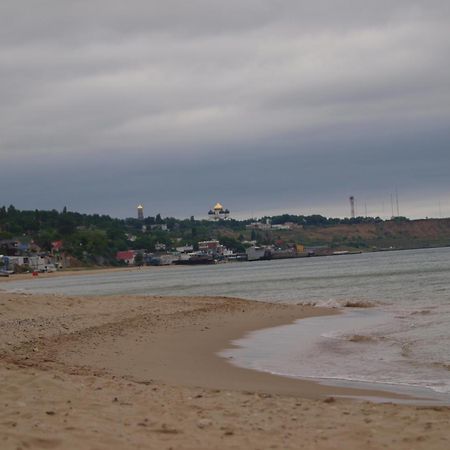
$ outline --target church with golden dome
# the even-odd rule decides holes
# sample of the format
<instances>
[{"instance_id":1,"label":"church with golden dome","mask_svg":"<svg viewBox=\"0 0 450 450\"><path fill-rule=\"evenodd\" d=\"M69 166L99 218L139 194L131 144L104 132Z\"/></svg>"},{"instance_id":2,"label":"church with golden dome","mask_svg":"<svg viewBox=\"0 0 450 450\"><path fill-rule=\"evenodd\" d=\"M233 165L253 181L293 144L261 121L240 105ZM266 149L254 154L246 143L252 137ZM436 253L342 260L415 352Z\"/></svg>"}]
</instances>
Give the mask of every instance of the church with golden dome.
<instances>
[{"instance_id":1,"label":"church with golden dome","mask_svg":"<svg viewBox=\"0 0 450 450\"><path fill-rule=\"evenodd\" d=\"M226 210L219 202L208 212L209 219L217 221L218 220L224 220L228 219L230 212L227 208Z\"/></svg>"}]
</instances>

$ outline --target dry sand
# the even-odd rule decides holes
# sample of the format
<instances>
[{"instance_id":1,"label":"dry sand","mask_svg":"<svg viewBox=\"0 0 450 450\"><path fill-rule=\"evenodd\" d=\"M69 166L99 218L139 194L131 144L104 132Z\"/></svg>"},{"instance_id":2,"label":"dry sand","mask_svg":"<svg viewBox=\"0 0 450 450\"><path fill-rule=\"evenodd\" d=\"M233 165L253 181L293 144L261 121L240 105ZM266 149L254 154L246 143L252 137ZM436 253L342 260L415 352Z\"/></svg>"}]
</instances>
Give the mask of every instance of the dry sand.
<instances>
[{"instance_id":1,"label":"dry sand","mask_svg":"<svg viewBox=\"0 0 450 450\"><path fill-rule=\"evenodd\" d=\"M375 392L343 390L237 368L214 354L248 331L289 322L302 317L329 312L312 307L277 305L222 298L68 297L0 293L0 449L50 448L81 449L270 449L309 449L446 449L450 447L450 407L380 404L332 397L338 394L376 395Z\"/></svg>"}]
</instances>

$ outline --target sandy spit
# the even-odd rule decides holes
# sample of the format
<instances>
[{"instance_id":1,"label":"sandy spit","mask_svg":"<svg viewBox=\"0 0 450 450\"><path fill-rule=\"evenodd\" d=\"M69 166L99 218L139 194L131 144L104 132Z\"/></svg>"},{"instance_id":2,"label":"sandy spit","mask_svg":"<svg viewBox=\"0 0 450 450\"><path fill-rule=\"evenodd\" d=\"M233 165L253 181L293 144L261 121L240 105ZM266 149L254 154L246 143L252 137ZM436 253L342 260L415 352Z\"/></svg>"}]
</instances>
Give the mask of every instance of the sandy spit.
<instances>
[{"instance_id":1,"label":"sandy spit","mask_svg":"<svg viewBox=\"0 0 450 450\"><path fill-rule=\"evenodd\" d=\"M371 403L333 397L347 391L236 368L214 354L247 331L290 322L299 318L327 312L314 307L277 305L225 298L71 297L0 293L0 449L53 448L76 449L299 449L447 449L450 445L450 408ZM360 391L361 395L377 394Z\"/></svg>"}]
</instances>

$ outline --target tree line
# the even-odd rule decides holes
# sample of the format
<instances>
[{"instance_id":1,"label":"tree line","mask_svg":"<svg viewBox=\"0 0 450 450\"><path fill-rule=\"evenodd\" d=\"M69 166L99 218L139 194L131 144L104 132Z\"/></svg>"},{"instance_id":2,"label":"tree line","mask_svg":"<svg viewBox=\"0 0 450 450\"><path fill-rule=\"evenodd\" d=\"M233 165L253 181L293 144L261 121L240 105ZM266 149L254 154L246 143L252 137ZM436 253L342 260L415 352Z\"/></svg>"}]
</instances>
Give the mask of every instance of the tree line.
<instances>
[{"instance_id":1,"label":"tree line","mask_svg":"<svg viewBox=\"0 0 450 450\"><path fill-rule=\"evenodd\" d=\"M107 263L114 264L117 251L130 249L154 251L157 244L164 244L167 249L189 244L196 246L200 240L218 239L226 246L236 251L244 251L243 241L251 237L250 232L246 232L246 226L255 219L237 220L233 219L214 222L207 220L198 220L193 217L182 219L170 217L162 218L160 214L147 217L142 221L135 218L117 219L108 215L86 214L70 211L65 207L61 210L20 210L11 205L0 207L0 242L10 239L16 239L24 241L32 241L44 251L51 251L53 242L63 240L63 250L86 263L95 262L100 255ZM285 214L277 216L263 217L263 221L269 219L273 225L289 222L306 227L335 225L341 223L347 224L360 223L373 223L382 222L380 218L361 217L349 219L329 218L319 215L300 215ZM163 223L168 230L160 229ZM5 243L0 252L5 253Z\"/></svg>"}]
</instances>

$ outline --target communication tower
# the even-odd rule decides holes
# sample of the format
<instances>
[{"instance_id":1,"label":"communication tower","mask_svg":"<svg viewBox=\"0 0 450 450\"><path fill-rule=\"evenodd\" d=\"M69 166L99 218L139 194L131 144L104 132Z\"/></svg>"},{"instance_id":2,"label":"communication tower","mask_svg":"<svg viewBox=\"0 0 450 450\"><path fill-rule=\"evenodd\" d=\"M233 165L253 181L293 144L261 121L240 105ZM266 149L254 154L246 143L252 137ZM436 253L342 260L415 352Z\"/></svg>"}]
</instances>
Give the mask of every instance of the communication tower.
<instances>
[{"instance_id":1,"label":"communication tower","mask_svg":"<svg viewBox=\"0 0 450 450\"><path fill-rule=\"evenodd\" d=\"M351 218L355 218L355 200L354 196L350 196L349 198L351 211Z\"/></svg>"}]
</instances>

